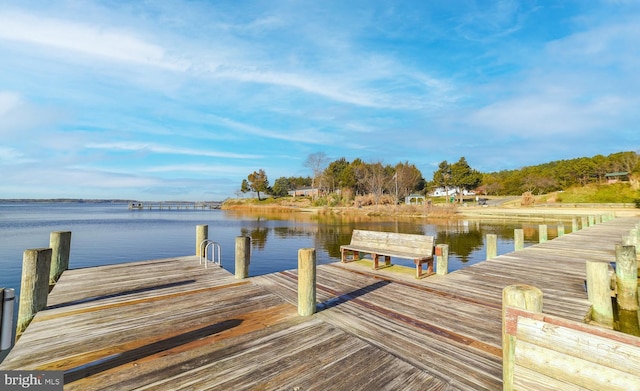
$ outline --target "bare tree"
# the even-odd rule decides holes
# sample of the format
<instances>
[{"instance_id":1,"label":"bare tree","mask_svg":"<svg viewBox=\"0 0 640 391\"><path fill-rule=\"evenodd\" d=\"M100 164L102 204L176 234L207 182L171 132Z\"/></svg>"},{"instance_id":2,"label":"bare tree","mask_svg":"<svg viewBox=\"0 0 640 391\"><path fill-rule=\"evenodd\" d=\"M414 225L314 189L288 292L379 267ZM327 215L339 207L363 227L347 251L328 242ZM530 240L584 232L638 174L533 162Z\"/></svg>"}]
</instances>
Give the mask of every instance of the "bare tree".
<instances>
[{"instance_id":1,"label":"bare tree","mask_svg":"<svg viewBox=\"0 0 640 391\"><path fill-rule=\"evenodd\" d=\"M371 164L367 164L364 178L365 186L368 192L372 194L374 197L376 205L378 205L380 200L389 181L389 177L381 162L376 163Z\"/></svg>"},{"instance_id":2,"label":"bare tree","mask_svg":"<svg viewBox=\"0 0 640 391\"><path fill-rule=\"evenodd\" d=\"M420 185L424 186L424 180L420 171L413 164L409 164L408 161L404 163L398 163L395 167L395 178L397 186L397 195L399 199L403 199L414 191L419 190Z\"/></svg>"},{"instance_id":3,"label":"bare tree","mask_svg":"<svg viewBox=\"0 0 640 391\"><path fill-rule=\"evenodd\" d=\"M318 185L317 182L318 177L322 174L329 159L324 152L315 152L317 153L310 154L304 162L304 166L312 170L313 173L312 186L314 189Z\"/></svg>"}]
</instances>

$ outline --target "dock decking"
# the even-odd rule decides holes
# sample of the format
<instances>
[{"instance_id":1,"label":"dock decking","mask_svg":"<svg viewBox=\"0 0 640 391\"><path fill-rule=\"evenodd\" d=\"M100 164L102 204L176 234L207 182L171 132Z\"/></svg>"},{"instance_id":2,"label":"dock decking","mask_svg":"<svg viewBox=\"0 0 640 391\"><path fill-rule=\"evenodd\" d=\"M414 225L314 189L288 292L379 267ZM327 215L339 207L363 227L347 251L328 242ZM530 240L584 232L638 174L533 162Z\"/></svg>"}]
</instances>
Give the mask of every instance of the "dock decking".
<instances>
[{"instance_id":1,"label":"dock decking","mask_svg":"<svg viewBox=\"0 0 640 391\"><path fill-rule=\"evenodd\" d=\"M318 266L317 279L318 312L309 318L297 316L297 270L292 270L239 280L217 266L204 269L193 256L65 271L48 298L48 308L38 314L4 362L0 363L0 369L65 370L65 390L122 389L219 389L346 390L369 389L418 390L502 390L501 297L503 287L520 282L533 285L544 291L544 313L582 322L589 308L584 285L586 260L614 261L614 246L639 220L629 217L606 222L462 269L454 273L417 280L408 275L377 271L355 264L336 263Z\"/></svg>"}]
</instances>

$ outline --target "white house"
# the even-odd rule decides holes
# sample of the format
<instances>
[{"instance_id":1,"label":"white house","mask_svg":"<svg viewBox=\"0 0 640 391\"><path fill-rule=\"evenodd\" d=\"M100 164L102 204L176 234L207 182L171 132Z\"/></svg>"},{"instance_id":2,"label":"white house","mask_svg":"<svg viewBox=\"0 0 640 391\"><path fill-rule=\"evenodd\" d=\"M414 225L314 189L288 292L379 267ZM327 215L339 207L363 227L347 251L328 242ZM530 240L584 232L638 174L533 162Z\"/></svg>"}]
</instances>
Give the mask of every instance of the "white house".
<instances>
[{"instance_id":1,"label":"white house","mask_svg":"<svg viewBox=\"0 0 640 391\"><path fill-rule=\"evenodd\" d=\"M320 193L319 188L306 187L304 188L288 191L288 194L293 197L302 196L314 197L319 195Z\"/></svg>"},{"instance_id":2,"label":"white house","mask_svg":"<svg viewBox=\"0 0 640 391\"><path fill-rule=\"evenodd\" d=\"M460 193L460 192L459 188L451 188L445 191L445 188L439 187L433 192L429 195L434 197L441 196L450 196L455 195ZM467 196L471 195L475 195L475 191L466 190L466 189L462 191L462 195Z\"/></svg>"}]
</instances>

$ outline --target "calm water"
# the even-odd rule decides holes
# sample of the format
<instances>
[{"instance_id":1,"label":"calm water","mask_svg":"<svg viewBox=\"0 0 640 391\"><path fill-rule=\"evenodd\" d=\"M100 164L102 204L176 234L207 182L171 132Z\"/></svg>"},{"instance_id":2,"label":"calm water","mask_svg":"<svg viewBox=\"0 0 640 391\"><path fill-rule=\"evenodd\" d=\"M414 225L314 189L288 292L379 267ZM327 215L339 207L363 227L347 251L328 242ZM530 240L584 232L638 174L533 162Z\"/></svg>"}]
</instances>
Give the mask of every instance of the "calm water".
<instances>
[{"instance_id":1,"label":"calm water","mask_svg":"<svg viewBox=\"0 0 640 391\"><path fill-rule=\"evenodd\" d=\"M74 268L195 254L195 227L200 224L209 224L209 238L221 243L222 266L233 273L235 237L242 235L252 237L252 254L250 272L251 276L297 268L297 249L315 247L318 264L334 262L340 259L339 245L349 243L352 229L365 229L431 235L436 236L436 243L449 243L450 270L457 270L485 259L484 237L489 233L498 234L498 255L513 250L513 229L525 228L525 246L538 241L537 223L525 223L493 221L406 219L333 216L325 217L305 213L281 214L236 213L218 210L129 210L125 204L55 203L0 203L0 287L12 287L19 291L23 250L49 246L50 231L72 230L70 268ZM549 222L549 239L554 237L556 223ZM393 263L413 266L412 261L395 259ZM571 225L564 224L568 232Z\"/></svg>"}]
</instances>

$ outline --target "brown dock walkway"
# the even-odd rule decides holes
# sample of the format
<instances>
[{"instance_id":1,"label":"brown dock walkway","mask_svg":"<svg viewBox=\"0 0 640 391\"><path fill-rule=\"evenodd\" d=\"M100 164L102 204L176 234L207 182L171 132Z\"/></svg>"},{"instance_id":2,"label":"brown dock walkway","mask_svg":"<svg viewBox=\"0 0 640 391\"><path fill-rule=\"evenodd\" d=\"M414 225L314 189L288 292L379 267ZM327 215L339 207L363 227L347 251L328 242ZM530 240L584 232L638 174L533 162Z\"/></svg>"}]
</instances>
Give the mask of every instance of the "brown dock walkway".
<instances>
[{"instance_id":1,"label":"brown dock walkway","mask_svg":"<svg viewBox=\"0 0 640 391\"><path fill-rule=\"evenodd\" d=\"M293 270L239 280L217 266L204 269L194 256L97 267L66 271L49 296L48 308L38 314L6 359L0 369L65 370L65 390L124 389L203 390L382 390L502 390L501 320L501 296L503 287L520 282L536 286L544 292L544 313L581 321L589 309L584 284L587 260L614 261L614 246L640 220L634 216L609 221L442 276L432 276L422 280L384 270L374 271L356 264L335 263L318 267L317 284L318 313L309 317L297 316L297 271Z\"/></svg>"}]
</instances>

